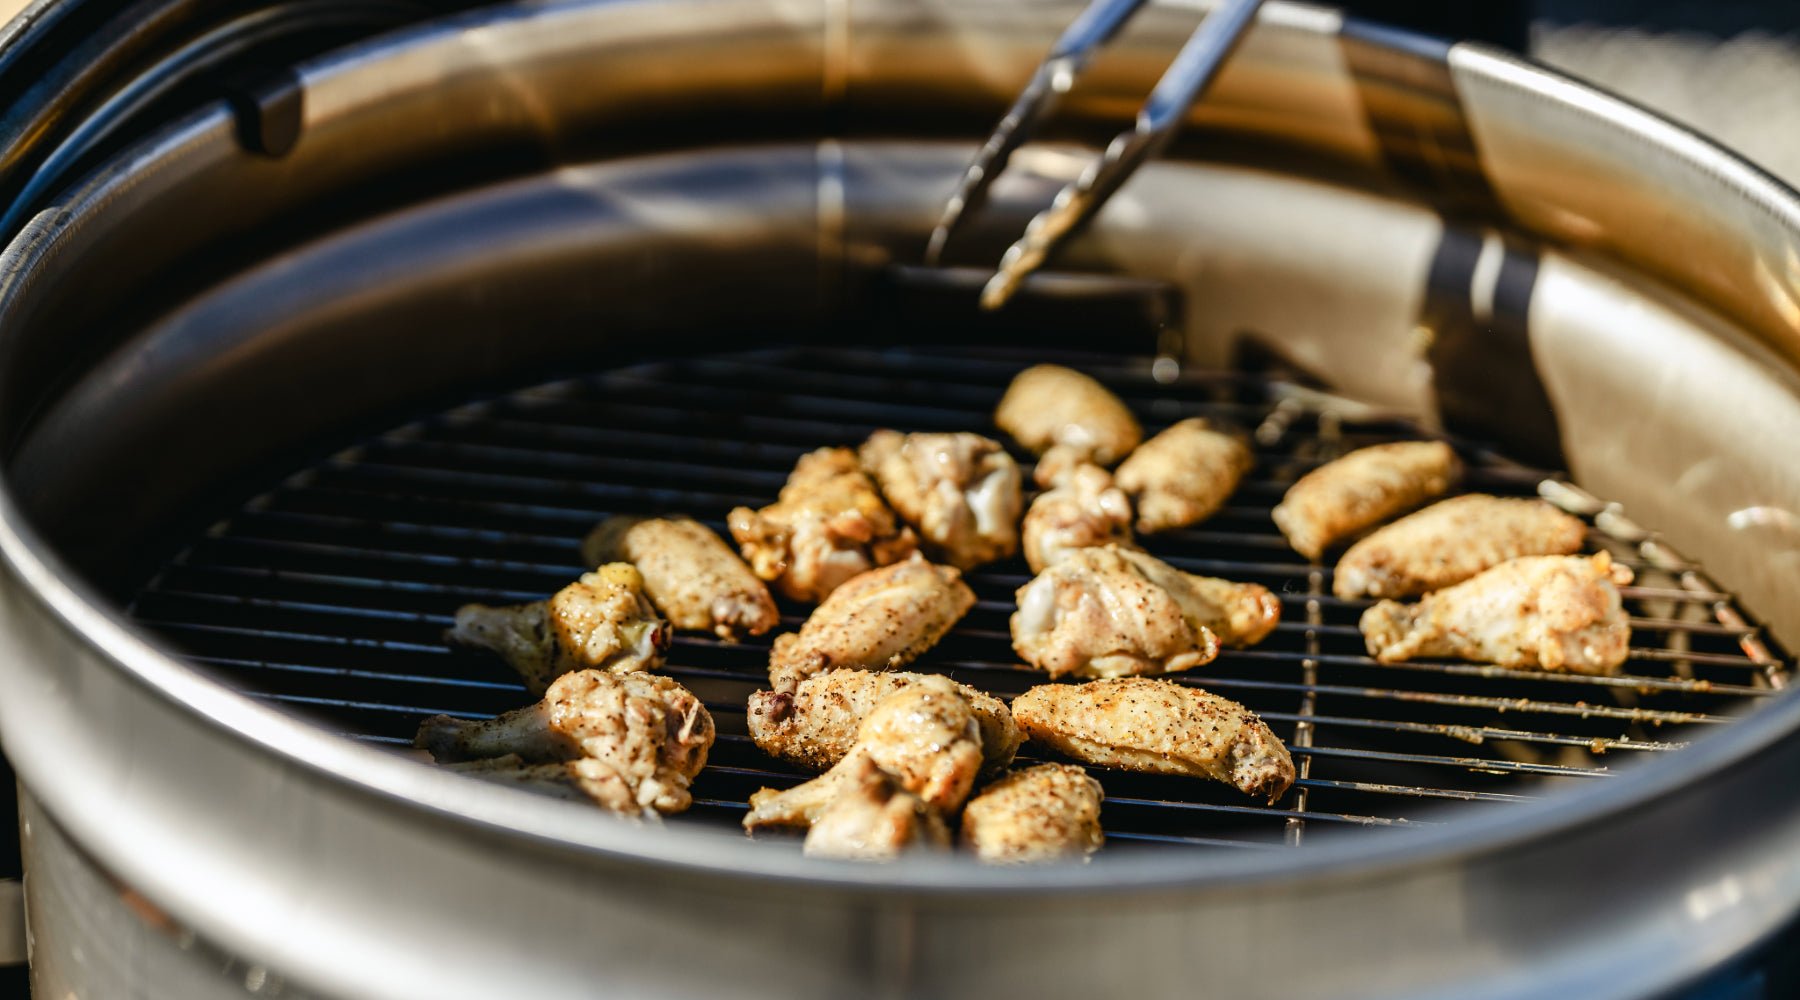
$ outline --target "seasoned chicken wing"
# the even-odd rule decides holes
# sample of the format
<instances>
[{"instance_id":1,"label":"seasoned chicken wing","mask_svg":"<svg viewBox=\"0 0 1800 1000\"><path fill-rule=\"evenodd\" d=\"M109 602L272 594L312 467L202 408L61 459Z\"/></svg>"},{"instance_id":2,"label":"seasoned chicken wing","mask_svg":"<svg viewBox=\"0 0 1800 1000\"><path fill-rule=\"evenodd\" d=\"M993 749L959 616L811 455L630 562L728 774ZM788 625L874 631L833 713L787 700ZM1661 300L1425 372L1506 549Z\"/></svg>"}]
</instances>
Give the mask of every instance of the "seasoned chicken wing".
<instances>
[{"instance_id":1,"label":"seasoned chicken wing","mask_svg":"<svg viewBox=\"0 0 1800 1000\"><path fill-rule=\"evenodd\" d=\"M1083 762L1130 771L1211 778L1273 803L1292 785L1296 772L1288 751L1266 724L1242 705L1202 690L1155 678L1122 678L1075 685L1052 684L1031 688L1013 700L1013 712L1031 739Z\"/></svg>"},{"instance_id":2,"label":"seasoned chicken wing","mask_svg":"<svg viewBox=\"0 0 1800 1000\"><path fill-rule=\"evenodd\" d=\"M1460 465L1452 448L1440 442L1400 442L1362 448L1313 470L1291 486L1271 515L1296 552L1317 560L1333 542L1375 525L1419 503L1445 492L1460 474Z\"/></svg>"},{"instance_id":3,"label":"seasoned chicken wing","mask_svg":"<svg viewBox=\"0 0 1800 1000\"><path fill-rule=\"evenodd\" d=\"M696 696L671 678L646 674L613 674L591 669L565 674L552 683L543 701L482 722L435 716L422 723L414 743L442 763L514 756L531 763L574 762L582 792L614 811L675 813L686 809L692 799L687 787L703 767L715 735L714 721Z\"/></svg>"},{"instance_id":4,"label":"seasoned chicken wing","mask_svg":"<svg viewBox=\"0 0 1800 1000\"><path fill-rule=\"evenodd\" d=\"M1083 858L1102 847L1104 838L1099 819L1103 795L1101 784L1079 767L1062 764L1045 764L1010 773L986 787L964 807L960 839L983 861L994 863L1028 863Z\"/></svg>"},{"instance_id":5,"label":"seasoned chicken wing","mask_svg":"<svg viewBox=\"0 0 1800 1000\"><path fill-rule=\"evenodd\" d=\"M836 765L818 778L786 790L764 789L752 795L744 826L751 830L772 826L809 827L848 789L852 790L869 763L890 775L904 789L941 813L958 808L969 794L982 762L979 728L970 705L948 678L929 676L882 701L863 722L854 748Z\"/></svg>"},{"instance_id":6,"label":"seasoned chicken wing","mask_svg":"<svg viewBox=\"0 0 1800 1000\"><path fill-rule=\"evenodd\" d=\"M792 692L758 691L749 696L747 715L749 733L756 745L771 756L814 771L825 771L845 757L855 743L862 722L884 699L925 679L926 674L840 669L804 678ZM985 774L1006 769L1024 738L1003 701L968 685L957 684L955 689L969 702L980 730Z\"/></svg>"},{"instance_id":7,"label":"seasoned chicken wing","mask_svg":"<svg viewBox=\"0 0 1800 1000\"><path fill-rule=\"evenodd\" d=\"M1447 499L1385 526L1351 546L1338 563L1333 580L1333 593L1341 597L1410 598L1457 584L1506 561L1524 556L1573 554L1581 549L1586 531L1584 523L1540 500L1512 499L1476 494Z\"/></svg>"},{"instance_id":8,"label":"seasoned chicken wing","mask_svg":"<svg viewBox=\"0 0 1800 1000\"><path fill-rule=\"evenodd\" d=\"M1098 382L1078 371L1055 365L1039 365L1023 371L1012 380L995 413L996 424L1026 448L1041 455L1056 445L1072 450L1086 460L1108 467L1130 453L1142 439L1141 426L1121 400Z\"/></svg>"},{"instance_id":9,"label":"seasoned chicken wing","mask_svg":"<svg viewBox=\"0 0 1800 1000\"><path fill-rule=\"evenodd\" d=\"M1056 484L1035 499L1025 517L1023 527L1023 549L1028 564L1034 573L1039 573L1072 550L1115 544L1125 547L1133 545L1131 529L1132 508L1124 493L1113 485L1112 477L1101 467L1083 463L1060 475Z\"/></svg>"},{"instance_id":10,"label":"seasoned chicken wing","mask_svg":"<svg viewBox=\"0 0 1800 1000\"><path fill-rule=\"evenodd\" d=\"M975 604L975 596L955 568L933 565L916 553L911 559L864 573L839 586L810 616L799 632L780 636L774 641L770 662L771 685L778 691L791 691L803 678L835 668L894 669L905 665L935 644Z\"/></svg>"},{"instance_id":11,"label":"seasoned chicken wing","mask_svg":"<svg viewBox=\"0 0 1800 1000\"><path fill-rule=\"evenodd\" d=\"M1226 501L1255 462L1249 448L1240 437L1216 430L1206 419L1194 418L1175 423L1136 449L1116 470L1117 485L1131 497L1138 514L1137 531L1147 534L1190 525L1212 516Z\"/></svg>"},{"instance_id":12,"label":"seasoned chicken wing","mask_svg":"<svg viewBox=\"0 0 1800 1000\"><path fill-rule=\"evenodd\" d=\"M908 850L949 847L949 834L941 816L867 757L860 757L850 764L837 794L813 822L805 838L803 852L809 856L871 861L890 861Z\"/></svg>"},{"instance_id":13,"label":"seasoned chicken wing","mask_svg":"<svg viewBox=\"0 0 1800 1000\"><path fill-rule=\"evenodd\" d=\"M1189 625L1210 630L1223 644L1240 647L1253 645L1263 640L1279 622L1281 607L1279 599L1267 588L1259 584L1238 582L1186 573L1142 551L1121 548L1118 552L1152 582L1164 588L1178 602Z\"/></svg>"},{"instance_id":14,"label":"seasoned chicken wing","mask_svg":"<svg viewBox=\"0 0 1800 1000\"><path fill-rule=\"evenodd\" d=\"M633 564L642 576L649 601L677 628L710 631L727 641L764 634L779 623L779 612L766 586L719 536L697 521L684 517L646 519L614 516L599 525L584 542L583 557L590 565L619 560Z\"/></svg>"},{"instance_id":15,"label":"seasoned chicken wing","mask_svg":"<svg viewBox=\"0 0 1800 1000\"><path fill-rule=\"evenodd\" d=\"M643 579L634 566L613 562L583 576L545 601L501 607L472 604L461 606L444 638L451 643L494 651L521 675L532 694L542 694L553 680L569 671L590 668L622 673L652 669L660 665L673 637L667 623L658 617L643 590Z\"/></svg>"},{"instance_id":16,"label":"seasoned chicken wing","mask_svg":"<svg viewBox=\"0 0 1800 1000\"><path fill-rule=\"evenodd\" d=\"M1017 550L1019 514L1022 508L1021 477L1017 464L996 441L971 433L902 433L880 429L863 444L858 454L866 472L873 477L893 509L919 533L928 551L938 559L964 570L1011 555Z\"/></svg>"},{"instance_id":17,"label":"seasoned chicken wing","mask_svg":"<svg viewBox=\"0 0 1800 1000\"><path fill-rule=\"evenodd\" d=\"M1056 677L1068 675L1104 677L1184 671L1213 660L1219 651L1219 638L1206 626L1189 618L1180 600L1166 588L1149 578L1129 551L1111 546L1073 550L1017 591L1018 609L1010 619L1014 649L1027 663Z\"/></svg>"},{"instance_id":18,"label":"seasoned chicken wing","mask_svg":"<svg viewBox=\"0 0 1800 1000\"><path fill-rule=\"evenodd\" d=\"M758 511L739 506L729 514L728 527L756 576L773 583L794 600L817 602L854 575L906 558L918 545L911 529L899 523L859 464L854 452L846 448L822 448L801 457L775 503Z\"/></svg>"},{"instance_id":19,"label":"seasoned chicken wing","mask_svg":"<svg viewBox=\"0 0 1800 1000\"><path fill-rule=\"evenodd\" d=\"M1364 612L1360 624L1370 655L1387 664L1421 657L1450 657L1491 663L1510 668L1597 675L1615 674L1628 655L1631 629L1616 586L1631 582L1632 574L1604 552L1590 556L1534 556L1511 560L1452 587L1428 594L1416 605L1384 600Z\"/></svg>"}]
</instances>

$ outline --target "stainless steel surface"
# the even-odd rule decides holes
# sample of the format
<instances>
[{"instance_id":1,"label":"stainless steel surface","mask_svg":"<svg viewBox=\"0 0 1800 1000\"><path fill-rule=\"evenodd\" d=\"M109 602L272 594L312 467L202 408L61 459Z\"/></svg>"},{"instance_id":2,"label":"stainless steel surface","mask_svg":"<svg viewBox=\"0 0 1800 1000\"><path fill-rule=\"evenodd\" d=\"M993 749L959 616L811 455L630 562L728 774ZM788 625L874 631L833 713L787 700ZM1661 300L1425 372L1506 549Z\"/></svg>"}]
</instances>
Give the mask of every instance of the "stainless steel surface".
<instances>
[{"instance_id":1,"label":"stainless steel surface","mask_svg":"<svg viewBox=\"0 0 1800 1000\"><path fill-rule=\"evenodd\" d=\"M1175 983L1278 996L1648 996L1701 971L1792 915L1800 898L1800 803L1774 793L1800 763L1800 707L1785 693L1738 723L1606 781L1415 831L1325 838L1301 851L1118 852L1089 866L1020 873L933 862L879 869L816 864L712 830L646 829L440 775L259 704L147 638L95 584L202 494L270 457L538 371L617 363L647 337L697 353L760 329L799 339L869 305L870 276L890 261L915 261L984 124L998 118L1075 7L1069 4L699 1L500 8L305 66L301 139L284 158L243 151L223 107L202 112L55 200L0 266L0 438L9 444L0 510L0 733L27 789L94 862L196 933L316 993L376 997L505 994L526 968L539 995L589 995L600 981L624 995L970 995L1025 989L1154 990ZM1187 125L1222 161L1196 163L1177 142L1066 249L1069 266L1180 284L1190 360L1218 365L1249 342L1280 350L1348 395L1434 419L1436 383L1416 330L1435 252L1455 226L1389 172L1381 136L1423 130L1451 94L1479 140L1479 167L1524 226L1507 230L1537 257L1527 348L1550 393L1576 480L1658 528L1788 640L1800 633L1800 573L1784 514L1800 502L1800 468L1769 459L1769 443L1800 437L1794 325L1777 306L1800 221L1791 194L1725 154L1544 72L1480 51L1349 40L1328 11L1274 2ZM1147 8L1064 102L1075 135L1115 133L1193 27L1194 6ZM962 247L995 250L1086 159L1027 146ZM1496 299L1473 277L1462 289L1486 315Z\"/></svg>"},{"instance_id":2,"label":"stainless steel surface","mask_svg":"<svg viewBox=\"0 0 1800 1000\"><path fill-rule=\"evenodd\" d=\"M982 292L981 306L997 310L1014 296L1026 277L1043 266L1064 241L1088 222L1145 161L1161 153L1187 118L1190 106L1203 94L1254 21L1262 0L1225 0L1212 10L1177 54L1171 66L1154 88L1131 128L1113 139L1099 158L1057 194L1049 207L1032 218L1021 238L1005 251L995 275Z\"/></svg>"},{"instance_id":3,"label":"stainless steel surface","mask_svg":"<svg viewBox=\"0 0 1800 1000\"><path fill-rule=\"evenodd\" d=\"M20 879L0 879L0 965L17 965L25 963L27 958L26 929L23 886Z\"/></svg>"}]
</instances>

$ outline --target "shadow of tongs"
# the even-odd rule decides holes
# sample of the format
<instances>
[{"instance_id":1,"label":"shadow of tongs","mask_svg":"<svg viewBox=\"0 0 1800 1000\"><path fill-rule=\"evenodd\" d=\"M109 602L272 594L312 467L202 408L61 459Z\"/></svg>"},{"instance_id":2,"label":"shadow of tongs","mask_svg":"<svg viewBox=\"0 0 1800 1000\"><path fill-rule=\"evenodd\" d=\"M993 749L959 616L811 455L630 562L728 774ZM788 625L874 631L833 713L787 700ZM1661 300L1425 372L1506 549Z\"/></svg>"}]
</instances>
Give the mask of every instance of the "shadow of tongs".
<instances>
[{"instance_id":1,"label":"shadow of tongs","mask_svg":"<svg viewBox=\"0 0 1800 1000\"><path fill-rule=\"evenodd\" d=\"M1009 300L1027 276L1038 269L1061 243L1093 216L1142 163L1160 153L1180 127L1190 106L1202 95L1253 22L1262 0L1223 0L1202 21L1152 91L1131 128L1114 138L1103 154L1058 193L1051 205L1032 219L1021 238L1007 249L995 274L987 282L980 297L983 309L997 309ZM1094 0L1065 31L967 169L927 244L926 264L935 266L960 222L980 208L994 179L1004 170L1010 155L1048 119L1098 49L1109 41L1148 0Z\"/></svg>"}]
</instances>

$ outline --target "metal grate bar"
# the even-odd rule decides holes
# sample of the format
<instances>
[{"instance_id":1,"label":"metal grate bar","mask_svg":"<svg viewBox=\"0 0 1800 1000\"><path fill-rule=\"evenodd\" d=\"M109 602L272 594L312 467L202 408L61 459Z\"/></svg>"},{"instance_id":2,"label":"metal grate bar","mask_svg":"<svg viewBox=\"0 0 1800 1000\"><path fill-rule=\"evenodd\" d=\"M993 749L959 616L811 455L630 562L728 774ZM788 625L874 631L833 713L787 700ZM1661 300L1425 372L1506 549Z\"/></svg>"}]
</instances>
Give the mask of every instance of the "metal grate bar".
<instances>
[{"instance_id":1,"label":"metal grate bar","mask_svg":"<svg viewBox=\"0 0 1800 1000\"><path fill-rule=\"evenodd\" d=\"M133 601L138 620L187 650L195 662L266 700L294 708L353 738L402 749L423 715L490 716L525 702L523 686L491 657L445 648L440 636L459 603L535 601L580 572L579 541L595 521L612 513L681 511L719 528L731 506L769 503L799 454L825 444L854 444L874 428L982 430L1008 378L1042 355L986 347L936 351L804 348L665 362L564 381L469 405L383 433L285 480L245 505L167 564ZM1099 356L1066 357L1119 392L1152 430L1194 414L1257 430L1256 466L1229 505L1205 524L1145 539L1152 552L1186 570L1265 583L1282 597L1286 621L1257 649L1234 650L1178 681L1224 692L1289 732L1301 779L1288 802L1267 808L1209 781L1103 771L1109 841L1140 846L1273 848L1333 829L1419 826L1418 809L1496 807L1529 798L1543 783L1605 777L1607 752L1677 752L1699 727L1720 725L1784 685L1789 665L1732 598L1653 536L1577 489L1460 441L1471 488L1511 495L1541 494L1590 520L1593 542L1644 577L1623 591L1637 638L1626 676L1593 678L1445 662L1380 665L1367 657L1355 622L1368 603L1330 595L1331 568L1301 562L1269 521L1269 511L1293 480L1342 450L1423 435L1401 419L1362 408L1318 409L1319 397L1249 375L1193 373L1159 384L1144 363ZM735 645L683 633L666 668L708 704L720 728L712 762L698 780L692 821L733 824L757 785L791 783L805 776L764 756L744 734L744 697L766 683L767 641ZM1028 571L1017 560L967 575L979 601L964 623L914 669L945 672L1007 698L1043 678L1015 661L1006 620ZM798 627L807 609L783 604L784 628Z\"/></svg>"}]
</instances>

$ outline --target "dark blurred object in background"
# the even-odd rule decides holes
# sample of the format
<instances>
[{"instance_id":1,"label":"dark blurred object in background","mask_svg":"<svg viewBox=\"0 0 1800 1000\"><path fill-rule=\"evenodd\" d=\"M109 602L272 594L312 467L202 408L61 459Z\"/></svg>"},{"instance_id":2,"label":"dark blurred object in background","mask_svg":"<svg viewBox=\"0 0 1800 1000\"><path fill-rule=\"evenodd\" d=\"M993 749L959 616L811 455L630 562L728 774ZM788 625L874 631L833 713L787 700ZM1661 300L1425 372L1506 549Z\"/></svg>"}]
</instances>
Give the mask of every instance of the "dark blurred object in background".
<instances>
[{"instance_id":1,"label":"dark blurred object in background","mask_svg":"<svg viewBox=\"0 0 1800 1000\"><path fill-rule=\"evenodd\" d=\"M1445 38L1480 40L1523 52L1528 44L1535 0L1484 0L1480 2L1448 3L1443 0L1353 0L1342 5L1348 12L1359 17L1409 28Z\"/></svg>"}]
</instances>

